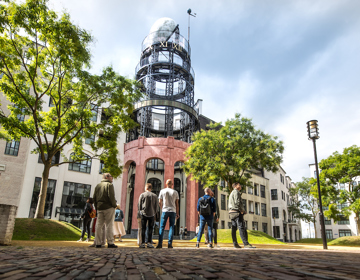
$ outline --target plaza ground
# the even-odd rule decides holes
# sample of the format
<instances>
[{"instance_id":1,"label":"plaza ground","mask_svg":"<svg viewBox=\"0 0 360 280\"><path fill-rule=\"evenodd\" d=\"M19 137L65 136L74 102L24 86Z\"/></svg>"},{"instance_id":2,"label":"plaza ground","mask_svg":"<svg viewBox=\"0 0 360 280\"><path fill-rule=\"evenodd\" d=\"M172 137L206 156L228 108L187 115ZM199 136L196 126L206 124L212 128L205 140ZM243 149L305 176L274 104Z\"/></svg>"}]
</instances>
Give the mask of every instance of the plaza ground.
<instances>
[{"instance_id":1,"label":"plaza ground","mask_svg":"<svg viewBox=\"0 0 360 280\"><path fill-rule=\"evenodd\" d=\"M323 250L321 245L306 244L276 245L256 245L257 249L235 249L229 244L220 244L221 248L211 249L202 244L200 249L196 249L194 242L182 241L174 241L174 249L139 249L135 240L125 238L123 242L116 242L118 249L103 248L99 249L87 247L92 243L69 241L13 241L11 246L0 247L0 279L128 279L254 279L360 279L360 270L359 266L360 248L340 246L330 246L328 251Z\"/></svg>"}]
</instances>

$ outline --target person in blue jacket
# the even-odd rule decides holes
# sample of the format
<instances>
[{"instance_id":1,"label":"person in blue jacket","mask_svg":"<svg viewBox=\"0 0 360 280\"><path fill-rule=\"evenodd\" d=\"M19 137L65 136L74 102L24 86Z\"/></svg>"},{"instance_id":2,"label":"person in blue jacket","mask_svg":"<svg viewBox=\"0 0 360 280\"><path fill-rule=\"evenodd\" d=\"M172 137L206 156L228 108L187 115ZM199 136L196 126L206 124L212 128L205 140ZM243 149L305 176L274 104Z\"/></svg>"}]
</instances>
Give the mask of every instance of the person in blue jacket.
<instances>
[{"instance_id":1,"label":"person in blue jacket","mask_svg":"<svg viewBox=\"0 0 360 280\"><path fill-rule=\"evenodd\" d=\"M199 245L206 223L209 227L208 233L209 235L209 242L208 246L209 248L213 248L213 235L212 237L213 222L216 211L216 204L215 199L210 196L211 192L210 188L206 188L204 192L206 192L204 196L199 198L197 205L197 210L200 217L200 224L199 233L197 239L196 247L199 248Z\"/></svg>"},{"instance_id":2,"label":"person in blue jacket","mask_svg":"<svg viewBox=\"0 0 360 280\"><path fill-rule=\"evenodd\" d=\"M117 206L115 210L115 218L113 227L114 233L114 241L116 236L119 236L119 241L122 242L122 241L121 237L127 234L126 233L123 223L124 216L123 212L120 208L120 206L118 203Z\"/></svg>"}]
</instances>

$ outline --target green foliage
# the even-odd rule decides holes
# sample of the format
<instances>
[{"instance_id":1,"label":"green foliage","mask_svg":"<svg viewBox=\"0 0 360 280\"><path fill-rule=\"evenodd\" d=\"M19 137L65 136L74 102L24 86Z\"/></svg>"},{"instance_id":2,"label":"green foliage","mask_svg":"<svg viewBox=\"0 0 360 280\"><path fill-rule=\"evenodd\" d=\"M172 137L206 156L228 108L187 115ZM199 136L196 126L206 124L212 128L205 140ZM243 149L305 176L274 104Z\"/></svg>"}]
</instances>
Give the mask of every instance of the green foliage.
<instances>
[{"instance_id":1,"label":"green foliage","mask_svg":"<svg viewBox=\"0 0 360 280\"><path fill-rule=\"evenodd\" d=\"M314 193L316 189L316 180L315 183L312 179L303 177L301 182L297 182L295 185L297 186L293 189L290 189L290 194L295 195L296 193L297 197L294 207L288 210L294 211L295 218L299 218L303 220L308 223L311 222L314 224L315 234L316 236L316 217L319 212L318 203L316 197Z\"/></svg>"},{"instance_id":2,"label":"green foliage","mask_svg":"<svg viewBox=\"0 0 360 280\"><path fill-rule=\"evenodd\" d=\"M218 184L221 179L227 182L227 191L231 192L231 187L234 182L240 182L243 186L247 185L250 186L249 181L252 169L263 168L269 171L276 172L282 160L282 155L284 148L282 142L277 140L277 138L256 129L255 126L250 119L241 117L240 114L236 114L234 118L226 121L224 126L218 123L213 123L209 125L210 130L202 130L194 134L193 139L193 143L185 152L187 159L184 166L184 169L187 175L191 174L192 178L204 184L204 187L211 187Z\"/></svg>"},{"instance_id":3,"label":"green foliage","mask_svg":"<svg viewBox=\"0 0 360 280\"><path fill-rule=\"evenodd\" d=\"M322 180L327 182L328 190L324 191L324 195L329 202L329 210L325 212L325 215L332 218L336 221L339 220L339 214L349 218L352 212L355 213L358 232L360 231L360 185L356 183L356 178L360 176L360 147L354 145L344 149L342 154L336 151L327 158L320 161L319 166L321 170L320 177ZM347 184L346 188L339 191L334 186L337 182ZM340 204L344 206L339 209L336 204Z\"/></svg>"},{"instance_id":4,"label":"green foliage","mask_svg":"<svg viewBox=\"0 0 360 280\"><path fill-rule=\"evenodd\" d=\"M248 239L249 243L254 244L286 244L278 240L263 232L259 231L251 230L247 230L248 234ZM218 243L233 243L231 235L231 229L218 229L217 232L218 235L217 238ZM204 233L201 240L201 242L205 242L204 235ZM238 234L237 236L238 240L241 244L241 240ZM195 238L190 241L196 242L198 240Z\"/></svg>"},{"instance_id":5,"label":"green foliage","mask_svg":"<svg viewBox=\"0 0 360 280\"><path fill-rule=\"evenodd\" d=\"M126 131L137 124L130 118L133 108L133 103L139 99L141 95L136 89L136 83L119 75L110 67L105 68L100 75L92 74L84 70L90 66L90 45L93 41L91 34L72 23L68 14L58 15L47 7L48 0L26 0L23 4L12 0L0 5L0 76L0 89L10 103L6 108L0 107L0 137L8 140L13 139L18 140L22 137L33 139L37 147L31 152L39 153L44 164L43 178L39 202L35 217L43 217L49 169L54 166L74 161L80 161L86 158L83 148L84 139L95 136L95 141L91 142L92 154L87 155L94 159L103 160L105 167L104 172L110 172L115 178L121 175L122 171L117 148L117 140L121 131ZM50 161L57 152L62 152L66 146L73 148L74 156L70 159L66 159L58 164L54 164ZM94 112L100 113L99 107L106 109L106 117L99 122L93 121ZM45 111L43 107L51 101L54 106ZM17 116L25 115L25 121Z\"/></svg>"},{"instance_id":6,"label":"green foliage","mask_svg":"<svg viewBox=\"0 0 360 280\"><path fill-rule=\"evenodd\" d=\"M16 218L15 221L15 225L13 235L13 240L32 240L36 241L45 240L67 240L69 241L74 240L78 240L81 236L81 230L71 224L56 221L47 219L38 219Z\"/></svg>"}]
</instances>

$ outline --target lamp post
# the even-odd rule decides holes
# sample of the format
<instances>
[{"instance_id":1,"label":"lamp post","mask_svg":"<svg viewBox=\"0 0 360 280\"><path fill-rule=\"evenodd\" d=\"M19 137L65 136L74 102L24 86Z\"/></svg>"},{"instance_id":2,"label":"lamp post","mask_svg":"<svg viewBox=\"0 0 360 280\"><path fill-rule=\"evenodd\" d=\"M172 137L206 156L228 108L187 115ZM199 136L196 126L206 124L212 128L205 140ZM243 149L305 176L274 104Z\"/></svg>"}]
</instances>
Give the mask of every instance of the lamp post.
<instances>
[{"instance_id":1,"label":"lamp post","mask_svg":"<svg viewBox=\"0 0 360 280\"><path fill-rule=\"evenodd\" d=\"M309 140L311 139L313 142L314 155L315 161L316 175L318 191L319 201L319 205L320 211L319 216L321 227L321 234L323 242L323 249L327 249L327 244L325 232L325 226L323 213L322 204L321 193L319 177L318 164L317 160L316 143L316 139L319 139L318 122L317 120L312 120L307 122L307 127Z\"/></svg>"}]
</instances>

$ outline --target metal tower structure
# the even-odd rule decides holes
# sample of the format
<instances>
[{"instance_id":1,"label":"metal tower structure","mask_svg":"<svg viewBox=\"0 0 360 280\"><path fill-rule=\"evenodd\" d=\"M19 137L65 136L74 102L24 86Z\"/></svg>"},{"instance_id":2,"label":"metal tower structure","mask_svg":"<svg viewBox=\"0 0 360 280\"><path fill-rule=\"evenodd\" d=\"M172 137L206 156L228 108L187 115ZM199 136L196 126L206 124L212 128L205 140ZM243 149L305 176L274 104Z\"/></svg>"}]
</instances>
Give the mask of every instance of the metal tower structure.
<instances>
[{"instance_id":1,"label":"metal tower structure","mask_svg":"<svg viewBox=\"0 0 360 280\"><path fill-rule=\"evenodd\" d=\"M144 94L144 98L135 104L134 119L140 126L128 132L127 137L127 142L133 141L140 136L151 137L165 137L172 136L176 139L190 143L192 134L199 128L198 112L194 105L194 86L195 74L191 66L191 52L189 42L180 34L179 27L172 19L166 18L162 18L157 20L151 29L149 35L143 40L140 61L136 68L136 78L140 85L140 89Z\"/></svg>"}]
</instances>

